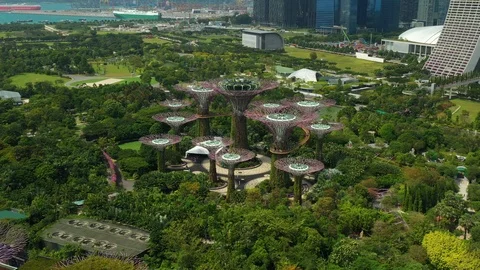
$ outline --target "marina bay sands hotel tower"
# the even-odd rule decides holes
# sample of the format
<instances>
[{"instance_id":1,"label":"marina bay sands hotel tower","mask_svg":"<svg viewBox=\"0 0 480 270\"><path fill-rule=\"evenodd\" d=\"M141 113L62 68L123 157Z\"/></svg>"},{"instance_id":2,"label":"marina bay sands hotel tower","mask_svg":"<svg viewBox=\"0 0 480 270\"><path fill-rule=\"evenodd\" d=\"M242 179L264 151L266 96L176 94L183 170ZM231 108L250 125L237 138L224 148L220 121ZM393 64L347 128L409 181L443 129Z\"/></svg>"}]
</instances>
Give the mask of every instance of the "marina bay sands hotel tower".
<instances>
[{"instance_id":1,"label":"marina bay sands hotel tower","mask_svg":"<svg viewBox=\"0 0 480 270\"><path fill-rule=\"evenodd\" d=\"M480 0L451 0L443 30L435 47L432 54L426 63L424 68L430 71L434 76L452 76L470 72L474 70L477 66L480 58Z\"/></svg>"}]
</instances>

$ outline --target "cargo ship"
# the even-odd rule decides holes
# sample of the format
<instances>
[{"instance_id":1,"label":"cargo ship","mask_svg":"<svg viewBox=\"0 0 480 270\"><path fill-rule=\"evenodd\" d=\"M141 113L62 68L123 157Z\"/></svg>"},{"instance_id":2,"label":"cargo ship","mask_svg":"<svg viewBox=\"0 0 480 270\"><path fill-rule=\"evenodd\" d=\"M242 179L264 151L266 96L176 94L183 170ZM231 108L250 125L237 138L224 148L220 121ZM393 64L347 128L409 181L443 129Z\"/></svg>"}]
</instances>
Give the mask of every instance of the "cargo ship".
<instances>
[{"instance_id":1,"label":"cargo ship","mask_svg":"<svg viewBox=\"0 0 480 270\"><path fill-rule=\"evenodd\" d=\"M0 4L0 12L16 11L21 10L19 11L37 10L41 10L41 6L39 5L35 5L17 4L8 5L4 4Z\"/></svg>"},{"instance_id":2,"label":"cargo ship","mask_svg":"<svg viewBox=\"0 0 480 270\"><path fill-rule=\"evenodd\" d=\"M117 18L127 20L134 20L132 19L139 20L157 20L161 17L159 17L159 12L155 11L148 11L128 10L121 10L119 11L113 11L114 16Z\"/></svg>"}]
</instances>

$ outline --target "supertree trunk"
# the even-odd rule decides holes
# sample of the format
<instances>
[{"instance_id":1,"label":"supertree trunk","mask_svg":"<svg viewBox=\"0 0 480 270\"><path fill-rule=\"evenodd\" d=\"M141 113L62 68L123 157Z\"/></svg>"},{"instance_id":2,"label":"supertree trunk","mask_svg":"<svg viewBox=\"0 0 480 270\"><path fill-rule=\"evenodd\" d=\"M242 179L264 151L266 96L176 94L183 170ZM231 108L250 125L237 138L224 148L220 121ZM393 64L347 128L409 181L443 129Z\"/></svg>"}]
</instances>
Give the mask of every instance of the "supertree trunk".
<instances>
[{"instance_id":1,"label":"supertree trunk","mask_svg":"<svg viewBox=\"0 0 480 270\"><path fill-rule=\"evenodd\" d=\"M323 137L319 136L316 141L316 156L317 160L322 161L323 159Z\"/></svg>"},{"instance_id":2,"label":"supertree trunk","mask_svg":"<svg viewBox=\"0 0 480 270\"><path fill-rule=\"evenodd\" d=\"M272 188L282 188L287 186L287 182L289 179L288 174L281 170L277 168L276 168L274 164L276 160L281 159L287 156L289 154L278 154L272 153L271 158L271 165L270 176L271 184Z\"/></svg>"},{"instance_id":3,"label":"supertree trunk","mask_svg":"<svg viewBox=\"0 0 480 270\"><path fill-rule=\"evenodd\" d=\"M208 118L201 118L199 119L198 120L198 136L209 136L210 134L210 119Z\"/></svg>"},{"instance_id":4,"label":"supertree trunk","mask_svg":"<svg viewBox=\"0 0 480 270\"><path fill-rule=\"evenodd\" d=\"M302 205L302 183L303 175L299 175L294 177L294 200L295 204L300 205Z\"/></svg>"},{"instance_id":5,"label":"supertree trunk","mask_svg":"<svg viewBox=\"0 0 480 270\"><path fill-rule=\"evenodd\" d=\"M214 183L218 181L216 166L216 160L212 159L210 159L209 177L210 181Z\"/></svg>"},{"instance_id":6,"label":"supertree trunk","mask_svg":"<svg viewBox=\"0 0 480 270\"><path fill-rule=\"evenodd\" d=\"M166 172L165 163L165 149L162 149L157 152L157 170L160 172Z\"/></svg>"},{"instance_id":7,"label":"supertree trunk","mask_svg":"<svg viewBox=\"0 0 480 270\"><path fill-rule=\"evenodd\" d=\"M248 149L247 127L247 118L243 115L233 115L232 118L232 127L231 132L233 143L233 147L237 148Z\"/></svg>"},{"instance_id":8,"label":"supertree trunk","mask_svg":"<svg viewBox=\"0 0 480 270\"><path fill-rule=\"evenodd\" d=\"M228 182L226 200L228 203L229 201L230 203L232 194L235 189L235 183L234 170L234 166L230 166L228 170Z\"/></svg>"}]
</instances>

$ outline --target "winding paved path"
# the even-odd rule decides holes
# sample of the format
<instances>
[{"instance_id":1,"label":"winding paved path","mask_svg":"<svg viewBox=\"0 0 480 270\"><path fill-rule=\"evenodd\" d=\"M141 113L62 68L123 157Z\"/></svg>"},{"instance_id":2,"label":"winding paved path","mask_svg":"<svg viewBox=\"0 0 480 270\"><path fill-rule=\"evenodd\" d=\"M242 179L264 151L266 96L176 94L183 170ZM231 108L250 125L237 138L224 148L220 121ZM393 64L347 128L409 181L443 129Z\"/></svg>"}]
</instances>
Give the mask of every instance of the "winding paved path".
<instances>
[{"instance_id":1,"label":"winding paved path","mask_svg":"<svg viewBox=\"0 0 480 270\"><path fill-rule=\"evenodd\" d=\"M236 184L236 189L249 189L253 188L262 182L269 179L270 175L269 175L271 167L271 160L269 157L257 154L257 158L262 161L262 164L258 167L251 169L236 169L235 172L236 179L239 180ZM195 163L190 160L184 159L183 161L187 162L188 169L194 173L199 173L201 172L208 173L209 165L209 159L205 159L200 163ZM226 169L217 165L217 174L222 178L226 179L228 175L228 169ZM212 191L223 194L226 194L227 187Z\"/></svg>"}]
</instances>

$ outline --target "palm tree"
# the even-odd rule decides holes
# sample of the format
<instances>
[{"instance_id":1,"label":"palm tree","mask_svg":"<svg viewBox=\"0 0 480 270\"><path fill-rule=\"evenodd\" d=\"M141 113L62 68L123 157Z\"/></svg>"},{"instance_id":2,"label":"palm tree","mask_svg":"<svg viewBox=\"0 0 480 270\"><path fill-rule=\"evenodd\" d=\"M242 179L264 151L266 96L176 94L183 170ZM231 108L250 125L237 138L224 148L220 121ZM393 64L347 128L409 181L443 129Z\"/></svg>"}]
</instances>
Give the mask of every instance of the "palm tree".
<instances>
[{"instance_id":1,"label":"palm tree","mask_svg":"<svg viewBox=\"0 0 480 270\"><path fill-rule=\"evenodd\" d=\"M459 226L462 226L464 229L464 239L466 239L467 234L470 230L475 225L475 221L473 215L467 213L462 215L459 220Z\"/></svg>"}]
</instances>

